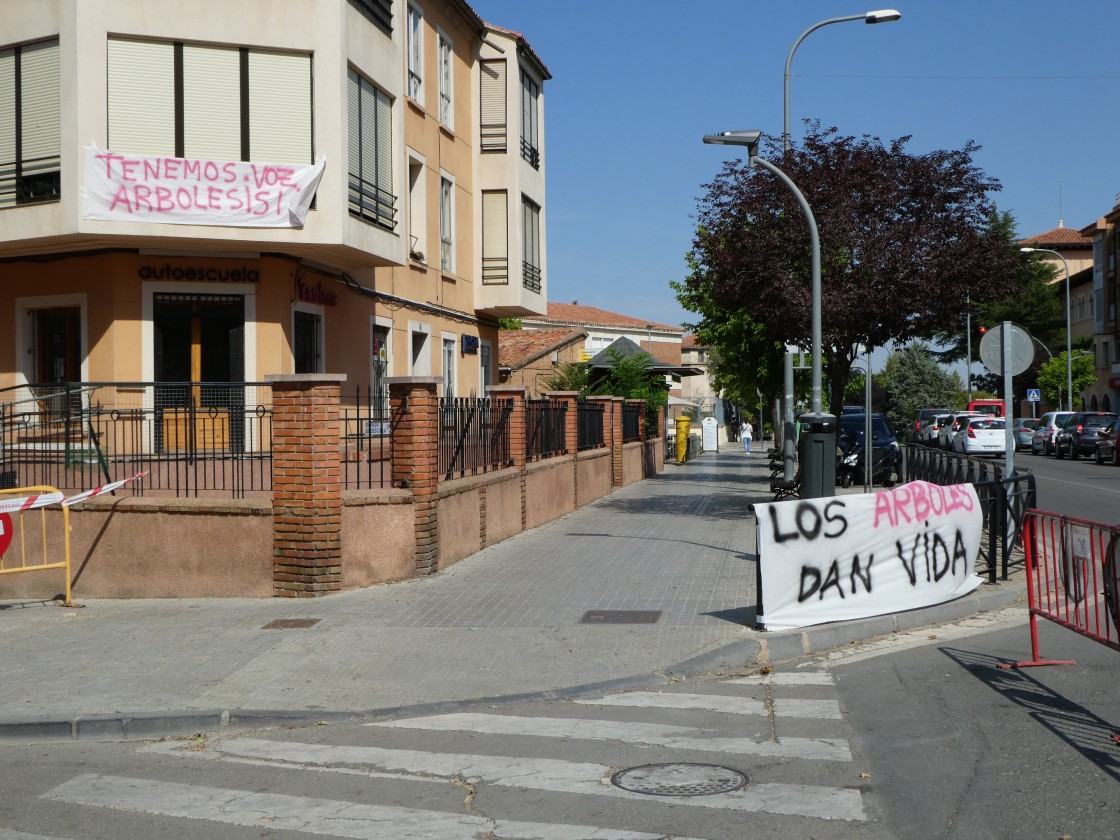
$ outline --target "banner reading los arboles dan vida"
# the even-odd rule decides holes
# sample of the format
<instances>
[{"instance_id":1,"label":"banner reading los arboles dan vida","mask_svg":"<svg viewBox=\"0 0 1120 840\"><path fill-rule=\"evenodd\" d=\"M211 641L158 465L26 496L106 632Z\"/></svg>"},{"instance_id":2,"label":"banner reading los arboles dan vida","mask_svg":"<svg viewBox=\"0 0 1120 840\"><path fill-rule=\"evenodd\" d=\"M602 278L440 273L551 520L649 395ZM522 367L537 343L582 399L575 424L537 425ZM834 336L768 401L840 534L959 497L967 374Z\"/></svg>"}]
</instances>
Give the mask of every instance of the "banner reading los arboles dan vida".
<instances>
[{"instance_id":1,"label":"banner reading los arboles dan vida","mask_svg":"<svg viewBox=\"0 0 1120 840\"><path fill-rule=\"evenodd\" d=\"M98 220L222 226L287 228L302 227L325 167L325 158L320 156L313 165L189 159L164 156L144 156L119 154L90 145L86 147L85 182L83 192L83 217Z\"/></svg>"},{"instance_id":2,"label":"banner reading los arboles dan vida","mask_svg":"<svg viewBox=\"0 0 1120 840\"><path fill-rule=\"evenodd\" d=\"M968 484L946 486L914 481L879 493L756 504L759 561L761 565L763 625L769 630L792 629L820 623L893 613L949 601L974 590L983 581L972 572L979 551L983 518L975 488Z\"/></svg>"}]
</instances>

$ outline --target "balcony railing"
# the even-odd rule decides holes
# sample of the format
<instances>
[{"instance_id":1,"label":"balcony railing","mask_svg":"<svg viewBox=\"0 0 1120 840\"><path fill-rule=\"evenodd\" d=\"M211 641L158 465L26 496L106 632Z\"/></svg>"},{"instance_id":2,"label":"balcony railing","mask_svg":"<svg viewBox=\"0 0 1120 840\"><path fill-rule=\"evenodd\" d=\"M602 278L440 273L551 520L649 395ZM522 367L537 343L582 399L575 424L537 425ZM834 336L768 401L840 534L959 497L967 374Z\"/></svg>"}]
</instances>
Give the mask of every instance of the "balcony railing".
<instances>
[{"instance_id":1,"label":"balcony railing","mask_svg":"<svg viewBox=\"0 0 1120 840\"><path fill-rule=\"evenodd\" d=\"M491 124L480 124L480 148L482 152L493 153L503 153L507 151L507 129L505 123L495 123Z\"/></svg>"},{"instance_id":2,"label":"balcony railing","mask_svg":"<svg viewBox=\"0 0 1120 840\"><path fill-rule=\"evenodd\" d=\"M508 257L484 257L482 260L482 280L484 284L507 284L509 277L509 264Z\"/></svg>"},{"instance_id":3,"label":"balcony railing","mask_svg":"<svg viewBox=\"0 0 1120 840\"><path fill-rule=\"evenodd\" d=\"M528 290L539 293L542 287L542 273L540 267L528 262L522 262L522 268L523 286Z\"/></svg>"},{"instance_id":4,"label":"balcony railing","mask_svg":"<svg viewBox=\"0 0 1120 840\"><path fill-rule=\"evenodd\" d=\"M521 156L535 169L539 169L540 165L540 154L538 148L523 137L521 138Z\"/></svg>"},{"instance_id":5,"label":"balcony railing","mask_svg":"<svg viewBox=\"0 0 1120 840\"><path fill-rule=\"evenodd\" d=\"M61 194L60 156L54 155L45 157L26 159L20 163L9 161L0 163L0 207L60 200Z\"/></svg>"},{"instance_id":6,"label":"balcony railing","mask_svg":"<svg viewBox=\"0 0 1120 840\"><path fill-rule=\"evenodd\" d=\"M396 230L396 196L371 182L360 178L353 173L349 174L349 206L351 214L390 230Z\"/></svg>"}]
</instances>

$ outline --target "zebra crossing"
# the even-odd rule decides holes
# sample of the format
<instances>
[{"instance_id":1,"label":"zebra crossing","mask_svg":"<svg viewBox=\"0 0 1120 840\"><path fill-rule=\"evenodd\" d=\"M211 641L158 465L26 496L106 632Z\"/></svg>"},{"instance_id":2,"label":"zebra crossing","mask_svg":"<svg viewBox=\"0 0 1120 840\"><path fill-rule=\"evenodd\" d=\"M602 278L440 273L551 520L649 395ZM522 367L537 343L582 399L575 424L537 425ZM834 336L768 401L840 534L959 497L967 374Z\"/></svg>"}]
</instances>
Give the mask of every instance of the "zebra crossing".
<instances>
[{"instance_id":1,"label":"zebra crossing","mask_svg":"<svg viewBox=\"0 0 1120 840\"><path fill-rule=\"evenodd\" d=\"M166 741L143 745L132 754L147 770L133 774L83 772L45 792L41 798L85 809L250 828L267 828L313 835L374 840L659 840L723 840L743 818L787 828L805 822L798 836L844 837L851 828L869 824L865 782L854 766L845 722L830 674L823 670L794 670L533 704L377 720L355 725ZM270 786L237 787L237 766L259 773L315 775L296 795ZM361 779L366 798L334 798L328 779ZM660 782L656 789L621 785L619 776L634 769ZM744 783L708 792L710 769L719 777L741 778ZM465 793L461 808L436 796L450 786ZM572 813L595 816L594 821L570 820ZM59 837L15 834L10 838ZM563 803L552 814L547 803ZM178 836L194 836L187 827Z\"/></svg>"}]
</instances>

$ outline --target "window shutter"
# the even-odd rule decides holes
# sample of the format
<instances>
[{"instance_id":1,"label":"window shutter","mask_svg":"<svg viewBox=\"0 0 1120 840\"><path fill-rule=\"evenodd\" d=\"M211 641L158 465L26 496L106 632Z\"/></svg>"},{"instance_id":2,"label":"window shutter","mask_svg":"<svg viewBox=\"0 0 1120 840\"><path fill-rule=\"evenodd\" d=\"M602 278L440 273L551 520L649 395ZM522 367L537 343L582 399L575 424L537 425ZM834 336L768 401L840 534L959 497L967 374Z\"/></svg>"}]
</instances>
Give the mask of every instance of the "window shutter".
<instances>
[{"instance_id":1,"label":"window shutter","mask_svg":"<svg viewBox=\"0 0 1120 840\"><path fill-rule=\"evenodd\" d=\"M376 115L376 135L370 134L376 137L376 158L370 157L371 172L374 160L376 160L376 178L378 186L388 201L395 197L394 191L393 162L392 102L386 94L374 88L369 87L375 99Z\"/></svg>"},{"instance_id":2,"label":"window shutter","mask_svg":"<svg viewBox=\"0 0 1120 840\"><path fill-rule=\"evenodd\" d=\"M484 151L506 151L507 102L506 91L506 62L502 60L488 60L480 63L480 96L481 146Z\"/></svg>"},{"instance_id":3,"label":"window shutter","mask_svg":"<svg viewBox=\"0 0 1120 840\"><path fill-rule=\"evenodd\" d=\"M114 152L155 155L175 155L174 70L173 44L110 38L108 42L108 141L110 149Z\"/></svg>"},{"instance_id":4,"label":"window shutter","mask_svg":"<svg viewBox=\"0 0 1120 840\"><path fill-rule=\"evenodd\" d=\"M59 51L57 40L24 46L21 51L22 125L22 154L25 175L59 170L60 142L60 120Z\"/></svg>"},{"instance_id":5,"label":"window shutter","mask_svg":"<svg viewBox=\"0 0 1120 840\"><path fill-rule=\"evenodd\" d=\"M0 207L14 206L16 200L15 185L16 160L15 113L15 50L1 50L0 55Z\"/></svg>"},{"instance_id":6,"label":"window shutter","mask_svg":"<svg viewBox=\"0 0 1120 840\"><path fill-rule=\"evenodd\" d=\"M482 196L482 238L483 278L484 282L501 282L508 281L508 194L504 191L483 191Z\"/></svg>"},{"instance_id":7,"label":"window shutter","mask_svg":"<svg viewBox=\"0 0 1120 840\"><path fill-rule=\"evenodd\" d=\"M254 51L249 53L249 82L250 158L254 161L273 163L311 163L313 157L312 132L311 57L306 54Z\"/></svg>"},{"instance_id":8,"label":"window shutter","mask_svg":"<svg viewBox=\"0 0 1120 840\"><path fill-rule=\"evenodd\" d=\"M360 126L361 92L360 80L355 71L349 69L347 89L348 172L351 178L360 175ZM355 196L351 194L351 202L355 201Z\"/></svg>"},{"instance_id":9,"label":"window shutter","mask_svg":"<svg viewBox=\"0 0 1120 840\"><path fill-rule=\"evenodd\" d=\"M235 48L200 45L183 45L184 129L184 157L192 158L241 161L241 111L240 50Z\"/></svg>"}]
</instances>

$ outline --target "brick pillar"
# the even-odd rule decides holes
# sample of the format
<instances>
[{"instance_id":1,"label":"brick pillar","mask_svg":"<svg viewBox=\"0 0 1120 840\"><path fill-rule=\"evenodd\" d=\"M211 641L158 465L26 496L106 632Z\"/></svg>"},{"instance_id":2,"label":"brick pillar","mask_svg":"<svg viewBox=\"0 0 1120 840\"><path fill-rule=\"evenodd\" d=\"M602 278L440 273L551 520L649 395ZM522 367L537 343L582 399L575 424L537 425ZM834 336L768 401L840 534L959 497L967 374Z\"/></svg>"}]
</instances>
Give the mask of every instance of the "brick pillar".
<instances>
[{"instance_id":1,"label":"brick pillar","mask_svg":"<svg viewBox=\"0 0 1120 840\"><path fill-rule=\"evenodd\" d=\"M392 482L394 486L410 490L412 494L415 519L415 570L418 575L432 574L437 570L439 555L438 502L438 456L439 410L438 387L442 382L442 377L390 377L388 381L390 396L390 415L393 426Z\"/></svg>"},{"instance_id":2,"label":"brick pillar","mask_svg":"<svg viewBox=\"0 0 1120 840\"><path fill-rule=\"evenodd\" d=\"M604 404L603 419L603 432L605 445L611 450L612 468L612 486L617 487L622 486L623 476L622 460L623 454L623 433L621 415L623 397L603 396L601 397L590 397L588 400Z\"/></svg>"},{"instance_id":3,"label":"brick pillar","mask_svg":"<svg viewBox=\"0 0 1120 840\"><path fill-rule=\"evenodd\" d=\"M274 595L286 597L312 597L341 588L341 459L339 429L340 387L346 376L339 374L267 375L273 394L272 436L273 480L273 569Z\"/></svg>"},{"instance_id":4,"label":"brick pillar","mask_svg":"<svg viewBox=\"0 0 1120 840\"><path fill-rule=\"evenodd\" d=\"M527 530L527 502L526 479L527 449L526 410L527 387L519 385L496 385L487 387L487 395L491 400L512 402L512 410L508 419L511 462L510 466L519 469L521 531ZM480 532L481 544L487 546L485 485L480 490L481 519L482 523Z\"/></svg>"}]
</instances>

